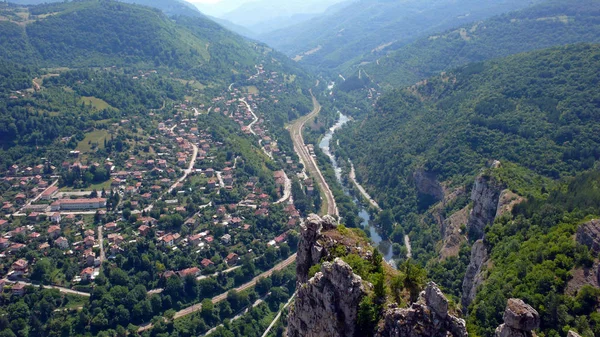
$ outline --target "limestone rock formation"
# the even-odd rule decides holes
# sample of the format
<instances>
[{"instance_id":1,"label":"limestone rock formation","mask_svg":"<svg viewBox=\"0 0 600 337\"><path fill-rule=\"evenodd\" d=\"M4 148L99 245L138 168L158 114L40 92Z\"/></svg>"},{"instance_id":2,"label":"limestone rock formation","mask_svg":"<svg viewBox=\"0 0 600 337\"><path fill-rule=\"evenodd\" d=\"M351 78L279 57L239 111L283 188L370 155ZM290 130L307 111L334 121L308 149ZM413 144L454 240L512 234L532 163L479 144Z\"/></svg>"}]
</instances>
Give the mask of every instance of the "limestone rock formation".
<instances>
[{"instance_id":1,"label":"limestone rock formation","mask_svg":"<svg viewBox=\"0 0 600 337\"><path fill-rule=\"evenodd\" d=\"M524 201L525 199L510 190L506 189L500 193L495 219L503 215L503 214L512 212L514 206Z\"/></svg>"},{"instance_id":2,"label":"limestone rock formation","mask_svg":"<svg viewBox=\"0 0 600 337\"><path fill-rule=\"evenodd\" d=\"M523 302L522 300L513 298L508 300L507 306L503 316L504 324L500 325L496 330L496 337L524 337L535 336L535 334L532 330L539 328L540 322L540 317L537 311L529 305Z\"/></svg>"},{"instance_id":3,"label":"limestone rock formation","mask_svg":"<svg viewBox=\"0 0 600 337\"><path fill-rule=\"evenodd\" d=\"M576 239L578 243L586 246L595 254L600 253L600 220L595 219L581 225L578 229L576 235Z\"/></svg>"},{"instance_id":4,"label":"limestone rock formation","mask_svg":"<svg viewBox=\"0 0 600 337\"><path fill-rule=\"evenodd\" d=\"M308 278L308 274L310 267L318 263L323 255L323 247L318 243L323 227L323 220L315 214L309 216L305 223L301 224L300 235L297 252L296 269L297 279L299 283L305 283Z\"/></svg>"},{"instance_id":5,"label":"limestone rock formation","mask_svg":"<svg viewBox=\"0 0 600 337\"><path fill-rule=\"evenodd\" d=\"M366 292L362 279L353 272L351 267L340 259L336 258L333 263L325 262L319 272L305 284L300 286L295 302L288 319L288 337L311 337L324 336L337 337L354 336L359 304Z\"/></svg>"},{"instance_id":6,"label":"limestone rock formation","mask_svg":"<svg viewBox=\"0 0 600 337\"><path fill-rule=\"evenodd\" d=\"M468 207L466 207L456 212L446 219L443 223L442 230L443 240L442 247L440 250L440 257L443 259L453 256L459 256L460 247L466 240L465 233L461 233L461 226L467 224L469 217L469 212Z\"/></svg>"},{"instance_id":7,"label":"limestone rock formation","mask_svg":"<svg viewBox=\"0 0 600 337\"><path fill-rule=\"evenodd\" d=\"M419 193L432 196L438 201L444 199L444 189L433 173L426 172L422 169L417 169L413 174L413 178L417 189Z\"/></svg>"},{"instance_id":8,"label":"limestone rock formation","mask_svg":"<svg viewBox=\"0 0 600 337\"><path fill-rule=\"evenodd\" d=\"M492 177L483 173L477 177L471 194L471 198L473 202L473 207L467 224L467 228L470 238L477 239L482 239L484 234L485 227L493 223L497 212L500 195L504 188L503 184L497 181Z\"/></svg>"},{"instance_id":9,"label":"limestone rock formation","mask_svg":"<svg viewBox=\"0 0 600 337\"><path fill-rule=\"evenodd\" d=\"M463 280L461 304L465 313L468 307L474 299L477 292L477 288L483 283L482 267L489 261L488 252L483 240L479 240L472 244L470 262L468 266Z\"/></svg>"},{"instance_id":10,"label":"limestone rock formation","mask_svg":"<svg viewBox=\"0 0 600 337\"><path fill-rule=\"evenodd\" d=\"M378 337L444 337L449 334L455 337L464 337L468 336L465 324L465 321L448 313L448 302L446 298L434 282L430 282L425 291L420 294L419 300L408 308L404 308L400 309L393 305L388 308L384 313L383 317L384 323L379 328L375 336Z\"/></svg>"},{"instance_id":11,"label":"limestone rock formation","mask_svg":"<svg viewBox=\"0 0 600 337\"><path fill-rule=\"evenodd\" d=\"M567 335L567 337L582 337L579 334L574 331L570 330Z\"/></svg>"}]
</instances>

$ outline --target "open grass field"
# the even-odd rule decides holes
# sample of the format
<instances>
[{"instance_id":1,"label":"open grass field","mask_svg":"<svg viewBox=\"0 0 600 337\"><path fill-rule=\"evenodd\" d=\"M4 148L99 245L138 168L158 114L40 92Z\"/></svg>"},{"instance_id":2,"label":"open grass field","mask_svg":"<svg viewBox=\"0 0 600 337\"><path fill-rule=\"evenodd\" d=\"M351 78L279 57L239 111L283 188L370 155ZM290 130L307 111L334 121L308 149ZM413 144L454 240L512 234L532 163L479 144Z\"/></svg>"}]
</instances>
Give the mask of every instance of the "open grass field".
<instances>
[{"instance_id":1,"label":"open grass field","mask_svg":"<svg viewBox=\"0 0 600 337\"><path fill-rule=\"evenodd\" d=\"M108 138L109 134L107 130L95 130L86 134L85 138L79 143L76 149L82 153L88 153L92 151L92 145L97 143L98 148L104 148L104 140Z\"/></svg>"},{"instance_id":2,"label":"open grass field","mask_svg":"<svg viewBox=\"0 0 600 337\"><path fill-rule=\"evenodd\" d=\"M103 100L95 97L82 97L80 101L86 104L87 105L91 105L94 109L99 110L103 110L109 108L115 109L112 106Z\"/></svg>"},{"instance_id":3,"label":"open grass field","mask_svg":"<svg viewBox=\"0 0 600 337\"><path fill-rule=\"evenodd\" d=\"M241 89L249 94L253 94L254 95L259 94L259 91L257 87L255 86L246 86Z\"/></svg>"}]
</instances>

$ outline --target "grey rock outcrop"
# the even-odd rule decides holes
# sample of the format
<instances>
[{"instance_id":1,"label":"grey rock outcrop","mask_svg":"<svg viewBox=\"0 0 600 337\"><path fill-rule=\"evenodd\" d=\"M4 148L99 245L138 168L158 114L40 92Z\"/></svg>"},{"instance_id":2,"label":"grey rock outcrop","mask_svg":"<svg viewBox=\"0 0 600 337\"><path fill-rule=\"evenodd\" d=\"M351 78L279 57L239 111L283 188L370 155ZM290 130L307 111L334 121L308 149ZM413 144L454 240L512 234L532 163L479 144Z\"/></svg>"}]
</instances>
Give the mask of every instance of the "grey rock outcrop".
<instances>
[{"instance_id":1,"label":"grey rock outcrop","mask_svg":"<svg viewBox=\"0 0 600 337\"><path fill-rule=\"evenodd\" d=\"M582 337L579 334L572 330L570 330L567 335L567 337Z\"/></svg>"},{"instance_id":2,"label":"grey rock outcrop","mask_svg":"<svg viewBox=\"0 0 600 337\"><path fill-rule=\"evenodd\" d=\"M361 278L352 272L352 268L340 259L336 258L333 263L325 262L319 272L305 284L300 285L296 299L288 319L288 337L312 337L325 336L336 337L355 336L355 327L357 318L359 303L366 294L365 286Z\"/></svg>"},{"instance_id":3,"label":"grey rock outcrop","mask_svg":"<svg viewBox=\"0 0 600 337\"><path fill-rule=\"evenodd\" d=\"M508 300L507 306L505 310L503 318L505 322L496 329L496 337L526 337L535 336L535 334L532 330L539 328L540 322L540 317L537 311L529 305L525 303L522 300L513 298Z\"/></svg>"},{"instance_id":4,"label":"grey rock outcrop","mask_svg":"<svg viewBox=\"0 0 600 337\"><path fill-rule=\"evenodd\" d=\"M508 189L504 189L500 194L496 213L495 218L498 218L506 213L510 213L516 205L524 201L524 198L515 193Z\"/></svg>"},{"instance_id":5,"label":"grey rock outcrop","mask_svg":"<svg viewBox=\"0 0 600 337\"><path fill-rule=\"evenodd\" d=\"M475 239L482 239L484 234L485 227L493 223L498 209L498 205L501 193L504 189L504 185L488 175L482 174L477 177L471 194L471 198L473 202L473 207L470 214L469 220L467 224L467 228L470 238Z\"/></svg>"},{"instance_id":6,"label":"grey rock outcrop","mask_svg":"<svg viewBox=\"0 0 600 337\"><path fill-rule=\"evenodd\" d=\"M448 302L446 298L434 282L430 282L425 291L421 293L418 301L414 303L408 308L398 308L392 305L384 312L383 323L379 328L375 336L380 337L444 337L449 334L455 337L464 337L468 336L466 328L465 321L448 313Z\"/></svg>"},{"instance_id":7,"label":"grey rock outcrop","mask_svg":"<svg viewBox=\"0 0 600 337\"><path fill-rule=\"evenodd\" d=\"M324 221L318 216L313 214L309 216L305 222L301 225L300 232L300 236L298 244L296 263L297 282L304 283L308 280L308 275L310 267L318 263L323 255L323 248L318 241L321 235Z\"/></svg>"},{"instance_id":8,"label":"grey rock outcrop","mask_svg":"<svg viewBox=\"0 0 600 337\"><path fill-rule=\"evenodd\" d=\"M443 199L445 194L444 189L436 177L435 174L427 172L422 169L417 169L413 174L413 178L417 189L419 193L428 195L432 196L439 201Z\"/></svg>"},{"instance_id":9,"label":"grey rock outcrop","mask_svg":"<svg viewBox=\"0 0 600 337\"><path fill-rule=\"evenodd\" d=\"M483 280L482 267L487 263L489 258L487 249L483 241L484 240L479 240L472 244L470 262L467 268L463 281L461 303L465 314L468 307L474 299L477 292L478 287L482 284Z\"/></svg>"},{"instance_id":10,"label":"grey rock outcrop","mask_svg":"<svg viewBox=\"0 0 600 337\"><path fill-rule=\"evenodd\" d=\"M459 254L461 245L466 241L465 233L462 233L461 228L462 226L467 224L469 216L468 206L456 212L443 221L442 232L443 237L442 246L440 250L440 257L443 259L453 256L458 256Z\"/></svg>"},{"instance_id":11,"label":"grey rock outcrop","mask_svg":"<svg viewBox=\"0 0 600 337\"><path fill-rule=\"evenodd\" d=\"M600 253L600 220L595 219L581 225L577 230L576 237L576 241L580 244L587 246L594 254Z\"/></svg>"}]
</instances>

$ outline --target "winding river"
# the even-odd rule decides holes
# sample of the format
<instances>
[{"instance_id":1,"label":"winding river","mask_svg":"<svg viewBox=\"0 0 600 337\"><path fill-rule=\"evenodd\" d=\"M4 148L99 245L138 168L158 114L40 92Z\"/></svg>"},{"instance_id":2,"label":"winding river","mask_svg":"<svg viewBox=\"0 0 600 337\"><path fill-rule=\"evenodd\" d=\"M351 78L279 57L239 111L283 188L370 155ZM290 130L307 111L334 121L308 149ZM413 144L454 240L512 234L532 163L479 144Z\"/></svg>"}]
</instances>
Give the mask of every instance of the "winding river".
<instances>
[{"instance_id":1,"label":"winding river","mask_svg":"<svg viewBox=\"0 0 600 337\"><path fill-rule=\"evenodd\" d=\"M351 195L349 189L344 184L341 176L342 170L339 166L335 157L331 152L330 143L335 132L349 121L349 117L339 112L339 118L335 125L330 128L319 144L320 149L329 157L335 172L335 175L338 181L342 186L345 194L352 197L352 198L359 209L359 216L361 219L361 226L369 230L370 237L386 260L390 265L395 266L391 244L388 240L384 240L378 232L375 227L370 224L371 218L368 212L356 198Z\"/></svg>"}]
</instances>

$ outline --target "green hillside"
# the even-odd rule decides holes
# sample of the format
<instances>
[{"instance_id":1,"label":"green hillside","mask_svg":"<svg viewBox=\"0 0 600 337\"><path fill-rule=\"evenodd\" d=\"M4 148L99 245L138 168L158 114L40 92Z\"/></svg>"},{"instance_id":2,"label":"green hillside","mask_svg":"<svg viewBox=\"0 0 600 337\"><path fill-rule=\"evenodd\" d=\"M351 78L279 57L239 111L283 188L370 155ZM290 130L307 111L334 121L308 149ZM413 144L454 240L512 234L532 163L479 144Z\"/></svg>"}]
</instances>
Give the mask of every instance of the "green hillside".
<instances>
[{"instance_id":1,"label":"green hillside","mask_svg":"<svg viewBox=\"0 0 600 337\"><path fill-rule=\"evenodd\" d=\"M592 0L573 1L555 0L525 9L471 24L439 34L435 34L417 41L402 48L363 67L371 79L386 88L411 85L423 79L471 62L477 62L527 51L580 42L600 42L600 2Z\"/></svg>"},{"instance_id":2,"label":"green hillside","mask_svg":"<svg viewBox=\"0 0 600 337\"><path fill-rule=\"evenodd\" d=\"M400 1L380 0L362 0L349 3L345 6L338 5L336 9L316 18L292 27L273 32L260 37L264 41L292 57L296 58L300 63L323 70L337 71L348 67L358 60L362 60L365 54L377 55L400 47L422 36L513 10L526 7L538 1L525 2L512 0L492 1L460 0L425 1L417 0Z\"/></svg>"},{"instance_id":3,"label":"green hillside","mask_svg":"<svg viewBox=\"0 0 600 337\"><path fill-rule=\"evenodd\" d=\"M5 33L0 36L0 57L7 61L47 68L67 67L71 68L94 67L108 67L167 68L209 82L229 82L232 76L242 73L253 73L255 64L259 63L270 50L264 46L249 42L203 17L178 16L171 19L157 9L111 1L91 1L57 3L28 7L0 4L0 15L8 20L0 21L0 29Z\"/></svg>"},{"instance_id":4,"label":"green hillside","mask_svg":"<svg viewBox=\"0 0 600 337\"><path fill-rule=\"evenodd\" d=\"M385 208L391 208L399 218L418 209L417 194L411 178L417 167L436 174L439 180L458 184L469 181L490 159L512 162L544 176L556 179L592 168L596 160L600 159L600 119L598 83L600 62L600 45L575 45L508 57L497 61L472 64L427 81L423 84L389 93L379 100L375 111L362 122L340 134L343 155L351 158L357 167L360 179L373 189L376 200Z\"/></svg>"},{"instance_id":5,"label":"green hillside","mask_svg":"<svg viewBox=\"0 0 600 337\"><path fill-rule=\"evenodd\" d=\"M195 6L183 0L121 0L121 2L143 5L159 9L168 15L177 15L202 16L202 15ZM47 3L64 2L60 0L11 0L10 3L22 5L38 5Z\"/></svg>"}]
</instances>

